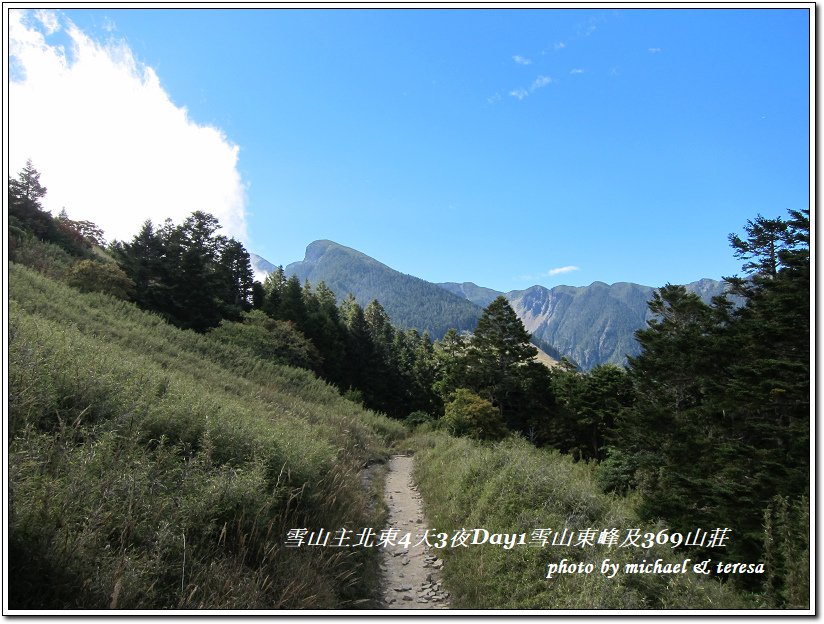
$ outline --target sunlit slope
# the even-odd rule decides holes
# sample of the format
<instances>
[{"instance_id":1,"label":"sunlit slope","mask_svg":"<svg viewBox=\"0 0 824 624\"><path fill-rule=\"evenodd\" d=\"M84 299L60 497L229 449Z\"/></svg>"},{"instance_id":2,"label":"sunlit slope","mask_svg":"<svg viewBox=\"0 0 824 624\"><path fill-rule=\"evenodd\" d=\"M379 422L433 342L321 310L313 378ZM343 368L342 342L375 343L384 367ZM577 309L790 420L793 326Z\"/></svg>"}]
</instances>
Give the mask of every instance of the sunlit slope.
<instances>
[{"instance_id":1,"label":"sunlit slope","mask_svg":"<svg viewBox=\"0 0 824 624\"><path fill-rule=\"evenodd\" d=\"M473 329L482 311L481 307L436 285L416 277L399 272L358 251L330 241L314 241L307 247L304 260L290 264L285 268L286 276L296 275L302 282L308 279L313 285L323 280L341 301L351 292L363 307L375 298L380 302L395 325L402 328L416 329L421 333L427 330L433 339L440 339L451 327L460 331Z\"/></svg>"},{"instance_id":2,"label":"sunlit slope","mask_svg":"<svg viewBox=\"0 0 824 624\"><path fill-rule=\"evenodd\" d=\"M9 592L11 608L325 608L369 604L370 561L366 549L284 549L284 533L294 527L362 527L376 522L358 472L364 461L387 455L387 442L404 434L401 426L341 398L335 390L306 371L268 364L244 352L192 332L181 331L127 303L97 294L84 294L13 263L9 269Z\"/></svg>"},{"instance_id":3,"label":"sunlit slope","mask_svg":"<svg viewBox=\"0 0 824 624\"><path fill-rule=\"evenodd\" d=\"M452 608L465 609L734 609L747 607L742 595L715 579L692 573L626 573L625 564L659 561L670 570L692 556L668 545L654 544L649 548L602 544L597 541L614 528L622 541L630 528L655 535L668 528L663 524L651 525L639 521L630 499L602 492L593 479L593 465L576 461L552 449L538 449L522 438L512 437L492 445L438 433L418 434L412 444L417 448L415 478L420 488L435 544L439 533L448 534L448 547L435 553L444 559L444 580L451 593ZM621 572L601 572L604 560L618 565ZM451 540L463 531L471 534L465 545ZM495 533L508 535L512 543L506 548L503 538L489 537ZM579 539L589 530L589 541ZM567 567L550 570L548 564Z\"/></svg>"}]
</instances>

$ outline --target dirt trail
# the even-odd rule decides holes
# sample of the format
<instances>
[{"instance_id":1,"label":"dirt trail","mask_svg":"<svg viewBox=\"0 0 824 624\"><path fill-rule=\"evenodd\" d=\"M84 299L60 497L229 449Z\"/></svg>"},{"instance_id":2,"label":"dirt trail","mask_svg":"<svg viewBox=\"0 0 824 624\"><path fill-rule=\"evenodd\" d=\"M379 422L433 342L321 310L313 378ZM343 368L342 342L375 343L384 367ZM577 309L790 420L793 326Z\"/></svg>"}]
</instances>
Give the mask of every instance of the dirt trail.
<instances>
[{"instance_id":1,"label":"dirt trail","mask_svg":"<svg viewBox=\"0 0 824 624\"><path fill-rule=\"evenodd\" d=\"M413 457L409 456L395 456L389 462L385 485L385 498L388 509L388 528L398 529L400 537L409 532L412 538L408 547L399 545L383 548L381 567L384 581L382 599L386 609L449 609L449 594L443 589L440 570L444 563L435 556L436 549L418 543L428 526L423 513L421 498L412 480Z\"/></svg>"}]
</instances>

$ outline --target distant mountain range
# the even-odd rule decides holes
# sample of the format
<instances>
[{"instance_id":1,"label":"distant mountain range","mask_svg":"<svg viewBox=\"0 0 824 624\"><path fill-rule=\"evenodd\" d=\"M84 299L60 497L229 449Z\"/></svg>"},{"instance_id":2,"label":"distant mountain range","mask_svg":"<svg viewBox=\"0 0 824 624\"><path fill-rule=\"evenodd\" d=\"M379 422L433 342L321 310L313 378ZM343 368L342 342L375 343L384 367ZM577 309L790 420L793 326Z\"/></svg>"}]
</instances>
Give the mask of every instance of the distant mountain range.
<instances>
[{"instance_id":1,"label":"distant mountain range","mask_svg":"<svg viewBox=\"0 0 824 624\"><path fill-rule=\"evenodd\" d=\"M634 336L635 331L646 326L646 321L653 318L646 303L652 299L656 288L625 282L608 285L602 282L595 282L587 287L557 286L551 289L539 286L506 294L513 308L524 323L526 329L538 338L548 343L586 370L603 363L626 364L626 355L638 355L640 348ZM713 297L724 292L725 284L717 280L703 279L686 285L687 291L694 292L707 302Z\"/></svg>"},{"instance_id":2,"label":"distant mountain range","mask_svg":"<svg viewBox=\"0 0 824 624\"><path fill-rule=\"evenodd\" d=\"M341 301L350 292L363 307L373 299L378 299L396 326L427 331L433 339L440 339L450 327L460 331L471 331L486 306L503 293L533 337L533 342L553 359L565 356L586 370L603 363L625 364L627 355L635 355L640 351L633 332L644 327L651 317L647 304L657 288L624 282L608 285L600 281L584 287L557 286L550 289L539 285L504 293L468 282L435 284L399 272L358 251L327 240L312 242L307 248L304 260L290 264L284 270L287 276L295 275L302 281L308 279L313 285L323 280ZM709 279L702 279L686 285L688 290L697 294L706 302L725 291L725 282ZM259 256L250 253L256 278L261 279L276 267Z\"/></svg>"},{"instance_id":3,"label":"distant mountain range","mask_svg":"<svg viewBox=\"0 0 824 624\"><path fill-rule=\"evenodd\" d=\"M639 354L639 346L634 336L635 331L646 326L646 321L652 318L647 303L657 288L624 282L608 285L600 281L584 287L557 286L550 289L537 285L524 290L518 290L502 293L467 282L462 284L448 283L438 285L454 293L461 294L483 308L500 294L504 294L532 336L587 370L597 365L606 363L625 364L627 355ZM686 285L687 290L696 293L707 303L715 296L723 293L726 287L724 282L708 279L702 279Z\"/></svg>"}]
</instances>

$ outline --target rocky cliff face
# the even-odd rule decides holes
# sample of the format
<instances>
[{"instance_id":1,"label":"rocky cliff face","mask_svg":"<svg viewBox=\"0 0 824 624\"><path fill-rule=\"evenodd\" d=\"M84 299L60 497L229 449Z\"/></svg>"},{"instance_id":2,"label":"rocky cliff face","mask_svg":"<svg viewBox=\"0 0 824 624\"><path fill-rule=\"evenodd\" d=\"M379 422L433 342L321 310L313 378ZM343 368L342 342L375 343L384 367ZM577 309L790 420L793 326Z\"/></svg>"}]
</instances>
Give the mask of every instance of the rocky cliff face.
<instances>
[{"instance_id":1,"label":"rocky cliff face","mask_svg":"<svg viewBox=\"0 0 824 624\"><path fill-rule=\"evenodd\" d=\"M595 282L588 287L559 286L549 289L538 285L522 291L513 291L505 295L531 334L550 345L586 370L604 363L626 364L626 355L636 355L640 349L634 337L635 331L644 328L651 317L647 304L656 289L652 287L623 282L610 285L600 282ZM697 294L706 302L725 291L725 283L715 280L703 279L687 285L688 290Z\"/></svg>"}]
</instances>

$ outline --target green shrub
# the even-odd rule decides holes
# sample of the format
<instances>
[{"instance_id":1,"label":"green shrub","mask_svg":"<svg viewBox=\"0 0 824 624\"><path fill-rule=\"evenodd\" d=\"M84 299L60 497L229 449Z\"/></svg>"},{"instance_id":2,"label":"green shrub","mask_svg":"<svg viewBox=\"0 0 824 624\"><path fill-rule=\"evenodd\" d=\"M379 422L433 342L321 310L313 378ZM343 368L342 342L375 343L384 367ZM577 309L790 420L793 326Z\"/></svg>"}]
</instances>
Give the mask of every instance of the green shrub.
<instances>
[{"instance_id":1,"label":"green shrub","mask_svg":"<svg viewBox=\"0 0 824 624\"><path fill-rule=\"evenodd\" d=\"M434 422L434 417L426 412L420 411L414 411L409 414L405 420L406 425L412 428L418 427L425 424Z\"/></svg>"},{"instance_id":2,"label":"green shrub","mask_svg":"<svg viewBox=\"0 0 824 624\"><path fill-rule=\"evenodd\" d=\"M135 284L116 263L91 260L78 260L69 270L65 278L67 283L83 292L101 292L120 299L128 299L133 291Z\"/></svg>"},{"instance_id":3,"label":"green shrub","mask_svg":"<svg viewBox=\"0 0 824 624\"><path fill-rule=\"evenodd\" d=\"M64 276L76 259L60 246L39 240L29 233L21 229L13 229L10 224L9 237L9 260L26 266L46 275L59 279Z\"/></svg>"},{"instance_id":4,"label":"green shrub","mask_svg":"<svg viewBox=\"0 0 824 624\"><path fill-rule=\"evenodd\" d=\"M480 440L497 440L506 436L507 432L506 424L499 411L488 401L467 389L460 388L453 393L452 399L445 407L445 414L441 420L443 427L453 435L458 436L467 436Z\"/></svg>"},{"instance_id":5,"label":"green shrub","mask_svg":"<svg viewBox=\"0 0 824 624\"><path fill-rule=\"evenodd\" d=\"M596 466L595 479L605 492L627 493L635 484L635 475L637 468L637 460L631 456L614 447L606 447L606 457Z\"/></svg>"},{"instance_id":6,"label":"green shrub","mask_svg":"<svg viewBox=\"0 0 824 624\"><path fill-rule=\"evenodd\" d=\"M312 343L291 323L270 318L261 310L254 310L244 315L243 322L221 321L220 325L209 332L212 337L222 342L239 346L247 350L254 356L272 362L316 370L320 364L320 354Z\"/></svg>"}]
</instances>

